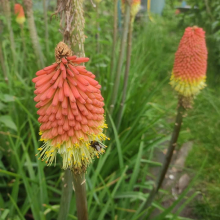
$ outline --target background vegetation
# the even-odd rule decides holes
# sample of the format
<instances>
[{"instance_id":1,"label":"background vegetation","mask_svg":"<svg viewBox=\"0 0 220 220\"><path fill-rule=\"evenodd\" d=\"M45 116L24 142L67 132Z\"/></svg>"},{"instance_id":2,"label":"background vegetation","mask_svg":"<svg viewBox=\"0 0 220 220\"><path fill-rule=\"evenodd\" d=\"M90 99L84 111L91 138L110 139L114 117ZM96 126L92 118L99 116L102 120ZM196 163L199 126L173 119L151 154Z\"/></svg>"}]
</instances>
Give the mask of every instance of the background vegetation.
<instances>
[{"instance_id":1,"label":"background vegetation","mask_svg":"<svg viewBox=\"0 0 220 220\"><path fill-rule=\"evenodd\" d=\"M197 219L211 220L220 219L219 189L219 163L220 139L218 132L220 128L219 74L220 6L218 1L213 1L207 10L206 1L196 1L192 2L199 7L184 14L175 14L175 6L180 5L175 0L167 3L162 17L154 16L151 22L145 13L139 15L135 22L131 63L127 99L120 128L116 129L117 116L120 106L121 93L118 94L117 105L109 122L109 134L112 140L107 142L108 148L105 154L88 169L86 176L87 181L88 203L90 219L106 220L139 219L141 215L140 210L156 177L152 176L149 168L161 165L154 158L154 152L164 141L169 140L173 125L168 118L174 118L177 101L175 94L168 84L175 53L184 30L188 26L197 25L202 27L206 30L207 42L209 54L209 64L207 74L208 87L201 93L195 101L194 107L185 119L178 146L190 140L194 142L193 147L187 160L187 170L192 175L192 180L189 186L169 208L163 207L163 198L170 193L162 191L151 207L149 219L191 219L178 217L183 207L181 206L173 211L175 206L185 197L189 200L199 192L202 198L193 200L190 204ZM56 167L47 167L35 157L37 149L40 145L38 133L39 126L33 96L34 86L31 80L39 68L36 64L38 58L34 53L27 24L21 29L12 15L11 24L14 37L16 59L14 63L7 20L1 11L0 18L0 57L1 61L0 76L0 187L0 219L56 219L59 208L62 180L61 164L59 160ZM85 7L86 28L85 32L88 37L85 44L86 55L91 59L86 67L95 74L102 87L102 93L105 99L106 111L109 106L115 76L110 74L113 18L113 5L111 0L103 0L99 6L100 15L98 21L96 11L88 1ZM57 43L63 39L59 31L59 19L54 18L50 20L48 25L49 41L45 40L45 28L42 1L34 0L34 15L40 42L44 56L45 65L49 65L54 62L54 49ZM76 219L75 197L72 197L69 219ZM55 5L48 5L48 19L55 10ZM123 90L123 74L122 73L119 92ZM119 45L119 40L114 58L118 59ZM189 198L186 194L189 190L194 192ZM95 53L98 43L100 53ZM11 1L11 10L13 11L13 1ZM45 49L48 42L49 51ZM97 20L100 27L97 29Z\"/></svg>"}]
</instances>

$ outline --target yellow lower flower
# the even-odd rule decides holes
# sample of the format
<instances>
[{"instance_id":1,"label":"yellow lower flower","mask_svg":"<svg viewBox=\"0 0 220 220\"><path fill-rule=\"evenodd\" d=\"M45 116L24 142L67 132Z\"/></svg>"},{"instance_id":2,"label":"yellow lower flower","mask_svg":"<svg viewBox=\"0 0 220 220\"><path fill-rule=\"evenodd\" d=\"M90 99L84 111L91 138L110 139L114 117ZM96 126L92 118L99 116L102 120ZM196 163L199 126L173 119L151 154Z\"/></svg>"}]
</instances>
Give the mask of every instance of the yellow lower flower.
<instances>
[{"instance_id":1,"label":"yellow lower flower","mask_svg":"<svg viewBox=\"0 0 220 220\"><path fill-rule=\"evenodd\" d=\"M140 9L140 0L132 0L131 3L131 16L134 21L134 18ZM121 4L122 13L125 13L125 0L122 0L122 6Z\"/></svg>"},{"instance_id":2,"label":"yellow lower flower","mask_svg":"<svg viewBox=\"0 0 220 220\"><path fill-rule=\"evenodd\" d=\"M24 16L20 17L16 17L16 22L19 24L23 24L25 21L26 20Z\"/></svg>"},{"instance_id":3,"label":"yellow lower flower","mask_svg":"<svg viewBox=\"0 0 220 220\"><path fill-rule=\"evenodd\" d=\"M132 4L131 9L131 16L134 17L135 17L138 12L140 9L140 2L136 2Z\"/></svg>"},{"instance_id":4,"label":"yellow lower flower","mask_svg":"<svg viewBox=\"0 0 220 220\"><path fill-rule=\"evenodd\" d=\"M85 168L91 163L92 163L93 158L95 157L99 158L99 155L104 153L107 146L106 146L100 142L107 139L109 139L102 133L101 133L97 135L91 135L87 137L89 137L89 141L85 141L82 139L79 140L78 143L72 144L71 140L65 142L61 144L57 144L55 147L52 143L51 140L44 140L43 139L44 143L42 147L38 148L40 156L39 159L41 159L47 163L47 165L51 165L54 161L54 159L56 164L56 157L57 153L61 155L63 159L63 169L72 168L82 170L85 166Z\"/></svg>"},{"instance_id":5,"label":"yellow lower flower","mask_svg":"<svg viewBox=\"0 0 220 220\"><path fill-rule=\"evenodd\" d=\"M202 89L206 86L205 80L206 82L206 77L204 76L199 79L195 80L189 78L187 79L181 79L181 77L178 78L174 76L173 71L170 80L170 84L174 89L175 90L181 95L186 96L184 97L189 97L197 95L200 91Z\"/></svg>"}]
</instances>

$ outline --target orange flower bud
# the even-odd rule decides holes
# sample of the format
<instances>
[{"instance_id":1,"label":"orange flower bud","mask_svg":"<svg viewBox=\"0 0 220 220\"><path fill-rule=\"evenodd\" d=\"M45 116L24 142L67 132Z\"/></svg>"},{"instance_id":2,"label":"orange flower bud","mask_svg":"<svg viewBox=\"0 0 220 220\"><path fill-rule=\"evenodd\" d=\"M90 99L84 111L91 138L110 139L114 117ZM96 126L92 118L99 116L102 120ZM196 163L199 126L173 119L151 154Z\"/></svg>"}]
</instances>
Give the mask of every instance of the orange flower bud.
<instances>
[{"instance_id":1,"label":"orange flower bud","mask_svg":"<svg viewBox=\"0 0 220 220\"><path fill-rule=\"evenodd\" d=\"M25 22L26 18L25 20L25 16L23 8L20 4L15 4L14 6L14 10L16 17L16 22L21 25Z\"/></svg>"}]
</instances>

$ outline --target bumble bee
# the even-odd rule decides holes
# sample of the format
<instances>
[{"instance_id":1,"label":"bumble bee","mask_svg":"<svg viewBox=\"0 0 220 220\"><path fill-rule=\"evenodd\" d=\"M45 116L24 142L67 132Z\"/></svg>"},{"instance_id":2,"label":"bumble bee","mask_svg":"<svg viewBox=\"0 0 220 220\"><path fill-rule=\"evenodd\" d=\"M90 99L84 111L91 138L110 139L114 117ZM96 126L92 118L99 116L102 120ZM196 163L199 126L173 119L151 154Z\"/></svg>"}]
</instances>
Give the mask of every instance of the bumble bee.
<instances>
[{"instance_id":1,"label":"bumble bee","mask_svg":"<svg viewBox=\"0 0 220 220\"><path fill-rule=\"evenodd\" d=\"M91 148L92 147L99 152L102 148L106 148L105 147L102 143L95 141L91 141L90 144Z\"/></svg>"}]
</instances>

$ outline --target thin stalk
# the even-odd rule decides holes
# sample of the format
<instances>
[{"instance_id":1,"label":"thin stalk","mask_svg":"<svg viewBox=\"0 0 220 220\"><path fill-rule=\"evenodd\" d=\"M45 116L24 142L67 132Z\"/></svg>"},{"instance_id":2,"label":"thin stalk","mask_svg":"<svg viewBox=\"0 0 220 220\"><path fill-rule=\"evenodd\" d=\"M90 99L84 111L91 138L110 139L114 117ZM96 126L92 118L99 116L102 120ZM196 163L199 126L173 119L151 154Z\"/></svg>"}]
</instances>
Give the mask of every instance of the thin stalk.
<instances>
[{"instance_id":1,"label":"thin stalk","mask_svg":"<svg viewBox=\"0 0 220 220\"><path fill-rule=\"evenodd\" d=\"M74 30L72 34L72 43L74 51L77 51L77 55L83 57L85 57L84 45L85 37L84 31L85 25L84 13L83 8L83 0L72 0L73 4L74 12L74 19L73 24ZM87 201L86 194L85 173L78 174L74 172L74 169L72 173L73 175L73 182L74 184L76 201L77 213L78 220L88 220L88 216ZM77 50L75 49L78 48Z\"/></svg>"},{"instance_id":2,"label":"thin stalk","mask_svg":"<svg viewBox=\"0 0 220 220\"><path fill-rule=\"evenodd\" d=\"M141 219L142 220L147 219L144 217L146 217L148 209L151 205L156 195L162 184L164 179L170 163L172 158L173 152L176 146L182 123L183 115L185 113L185 109L182 104L181 98L180 97L178 106L176 119L172 135L168 148L167 154L166 154L164 163L163 164L162 169L156 183L156 186L154 186L150 193L148 198L143 208L143 211L145 208L145 212Z\"/></svg>"},{"instance_id":3,"label":"thin stalk","mask_svg":"<svg viewBox=\"0 0 220 220\"><path fill-rule=\"evenodd\" d=\"M62 191L62 195L60 203L60 207L59 211L58 220L66 220L69 212L70 204L72 196L73 189L72 188L72 172L69 170L65 170L64 173L65 180L63 183ZM63 40L67 45L71 47L72 46L71 43L70 32L72 22L70 22L70 16L67 15L73 15L73 10L72 1L69 1L69 4L66 4L66 2L61 0L58 0L57 3L57 8L62 8L65 10L63 11L59 11L61 19L60 23L61 27L64 31L63 32ZM62 198L66 199L64 203ZM68 187L63 187L67 184ZM68 196L65 198L66 194ZM72 50L75 48L71 48Z\"/></svg>"},{"instance_id":4,"label":"thin stalk","mask_svg":"<svg viewBox=\"0 0 220 220\"><path fill-rule=\"evenodd\" d=\"M63 31L63 40L67 45L71 47L72 51L78 56L85 56L84 47L85 36L84 33L84 24L85 22L83 12L83 0L75 0L67 1L57 0L57 8L59 9L57 13L60 13L61 19L61 28ZM80 185L76 183L82 183L86 177L82 173L81 176L78 176L73 173L74 178L72 179L71 171L67 170L65 172L65 176L67 176L66 183L64 183L72 186L72 180L73 180L76 191L75 190L76 197L77 211L81 217L80 210L81 210L79 206L84 206L84 210L86 207L86 215L87 213L87 204L85 190L85 184ZM64 204L61 197L61 201L58 220L65 220L69 212L69 207L71 199L72 191L72 187L64 188L63 186L62 191L62 196L64 199L66 194L67 196ZM84 193L84 197L85 201L82 200L79 195ZM85 220L89 218L87 218L80 218ZM83 177L84 179L79 179Z\"/></svg>"},{"instance_id":5,"label":"thin stalk","mask_svg":"<svg viewBox=\"0 0 220 220\"><path fill-rule=\"evenodd\" d=\"M65 170L63 180L62 194L61 198L60 209L58 217L58 220L63 220L67 219L67 218L69 211L70 202L72 197L72 193L73 189L72 184L72 175L70 170L68 169L69 170Z\"/></svg>"},{"instance_id":6,"label":"thin stalk","mask_svg":"<svg viewBox=\"0 0 220 220\"><path fill-rule=\"evenodd\" d=\"M41 68L45 67L44 66L44 59L40 44L39 45L39 41L38 37L35 23L34 18L32 7L32 0L23 0L23 2L26 8L27 18L28 25L30 33L30 35L32 42L34 51L37 58L38 67Z\"/></svg>"},{"instance_id":7,"label":"thin stalk","mask_svg":"<svg viewBox=\"0 0 220 220\"><path fill-rule=\"evenodd\" d=\"M153 18L152 18L150 9L151 7L151 0L148 0L147 3L147 13L149 18L153 23Z\"/></svg>"},{"instance_id":8,"label":"thin stalk","mask_svg":"<svg viewBox=\"0 0 220 220\"><path fill-rule=\"evenodd\" d=\"M47 7L46 0L43 0L43 4L44 16L45 32L45 38L46 50L47 56L49 53L49 44L48 37L49 39L48 28L48 22L47 11Z\"/></svg>"},{"instance_id":9,"label":"thin stalk","mask_svg":"<svg viewBox=\"0 0 220 220\"><path fill-rule=\"evenodd\" d=\"M126 41L127 41L128 28L129 24L130 16L130 10L131 8L129 3L126 3L125 17L124 20L123 34L121 39L121 43L120 50L119 58L116 75L115 80L112 97L111 99L110 106L110 111L109 109L110 114L112 114L114 109L116 100L118 95L118 91L120 82L121 71L124 57Z\"/></svg>"},{"instance_id":10,"label":"thin stalk","mask_svg":"<svg viewBox=\"0 0 220 220\"><path fill-rule=\"evenodd\" d=\"M77 210L77 214L78 220L88 220L88 214L87 203L86 192L85 173L77 174L73 172L73 179L75 191L76 200Z\"/></svg>"},{"instance_id":11,"label":"thin stalk","mask_svg":"<svg viewBox=\"0 0 220 220\"><path fill-rule=\"evenodd\" d=\"M16 50L14 38L14 35L11 24L11 18L10 1L8 0L2 0L1 3L2 5L3 3L3 10L5 14L6 18L7 26L9 33L10 46L11 48L13 61L13 65L16 65Z\"/></svg>"},{"instance_id":12,"label":"thin stalk","mask_svg":"<svg viewBox=\"0 0 220 220\"><path fill-rule=\"evenodd\" d=\"M22 23L20 26L21 33L21 37L22 41L23 51L24 55L26 55L26 45L25 38L24 27ZM26 60L26 56L24 56L24 60Z\"/></svg>"},{"instance_id":13,"label":"thin stalk","mask_svg":"<svg viewBox=\"0 0 220 220\"><path fill-rule=\"evenodd\" d=\"M8 77L6 68L4 60L3 52L2 51L2 47L0 43L0 62L2 70L4 77L5 82L8 83Z\"/></svg>"},{"instance_id":14,"label":"thin stalk","mask_svg":"<svg viewBox=\"0 0 220 220\"><path fill-rule=\"evenodd\" d=\"M97 30L96 39L96 53L99 54L100 52L100 36L99 32L100 30L99 15L99 3L97 3L96 6L96 32ZM98 67L97 76L99 78L100 71L100 67Z\"/></svg>"},{"instance_id":15,"label":"thin stalk","mask_svg":"<svg viewBox=\"0 0 220 220\"><path fill-rule=\"evenodd\" d=\"M114 69L115 53L116 46L117 36L117 21L118 23L117 19L118 15L117 12L118 14L117 8L118 4L118 0L114 0L114 17L113 32L113 43L112 48L111 63L111 83L114 79L114 71L113 73Z\"/></svg>"},{"instance_id":16,"label":"thin stalk","mask_svg":"<svg viewBox=\"0 0 220 220\"><path fill-rule=\"evenodd\" d=\"M96 31L97 29L96 41L97 45L96 43L96 51L98 55L99 53L100 48L99 41L99 37L100 39L99 32L100 27L99 20L99 3L97 3L96 6Z\"/></svg>"},{"instance_id":17,"label":"thin stalk","mask_svg":"<svg viewBox=\"0 0 220 220\"><path fill-rule=\"evenodd\" d=\"M133 25L133 21L134 21L133 17L130 17L129 28L128 37L127 48L126 65L124 80L123 91L121 105L118 116L117 125L117 129L119 129L121 122L124 109L124 104L126 99L127 89L128 80L129 76L130 64L131 57L132 43L132 39Z\"/></svg>"},{"instance_id":18,"label":"thin stalk","mask_svg":"<svg viewBox=\"0 0 220 220\"><path fill-rule=\"evenodd\" d=\"M73 2L73 6L74 10L73 15L74 15L73 26L74 31L72 33L72 44L75 52L77 56L85 57L84 44L85 40L85 36L84 32L85 24L84 14L83 5L84 0L72 0Z\"/></svg>"},{"instance_id":19,"label":"thin stalk","mask_svg":"<svg viewBox=\"0 0 220 220\"><path fill-rule=\"evenodd\" d=\"M210 9L208 0L204 0L206 8L207 13L210 17L212 22L213 20L214 22L214 18L212 14L211 9Z\"/></svg>"}]
</instances>

